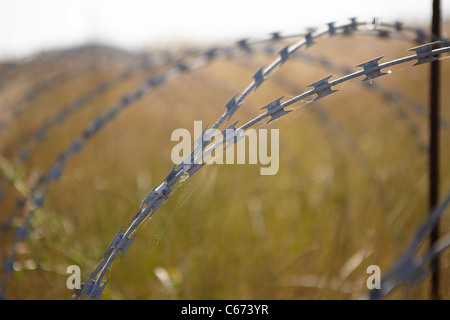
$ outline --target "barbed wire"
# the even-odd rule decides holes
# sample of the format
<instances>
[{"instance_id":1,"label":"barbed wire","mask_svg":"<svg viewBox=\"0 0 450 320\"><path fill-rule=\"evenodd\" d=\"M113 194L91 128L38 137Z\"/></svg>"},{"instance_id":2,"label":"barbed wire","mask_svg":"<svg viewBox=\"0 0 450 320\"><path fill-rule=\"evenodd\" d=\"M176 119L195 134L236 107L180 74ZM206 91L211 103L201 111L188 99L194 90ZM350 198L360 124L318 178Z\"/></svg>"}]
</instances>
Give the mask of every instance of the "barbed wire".
<instances>
[{"instance_id":1,"label":"barbed wire","mask_svg":"<svg viewBox=\"0 0 450 320\"><path fill-rule=\"evenodd\" d=\"M114 78L109 78L99 84L84 94L74 99L62 107L58 109L57 113L52 116L36 129L32 135L19 147L19 153L17 158L11 165L15 167L22 166L32 155L37 146L45 140L49 132L52 128L62 124L74 113L89 105L92 100L119 84L139 73L150 71L156 68L163 66L172 60L170 55L163 55L167 58L158 57L154 59L147 56L141 57L137 59L138 61L128 66ZM0 179L0 203L3 198L3 191L9 179L7 175L3 175ZM6 147L4 151L6 158L18 143L17 141L12 143L9 147Z\"/></svg>"},{"instance_id":2,"label":"barbed wire","mask_svg":"<svg viewBox=\"0 0 450 320\"><path fill-rule=\"evenodd\" d=\"M101 70L109 67L111 63L100 63L93 62L88 57L84 57L81 61L70 62L65 65L63 69L48 77L43 80L33 84L23 96L11 106L10 105L9 110L4 110L5 116L0 121L0 133L2 133L15 119L28 110L33 105L31 102L39 97L43 94L53 89L62 83L69 82L78 76L85 74L87 72L94 70Z\"/></svg>"},{"instance_id":3,"label":"barbed wire","mask_svg":"<svg viewBox=\"0 0 450 320\"><path fill-rule=\"evenodd\" d=\"M32 192L32 196L26 201L27 213L24 223L17 230L11 255L5 262L4 280L10 271L14 260L15 245L26 238L26 231L34 210L43 206L45 194L52 181L56 180L61 176L64 165L71 156L81 150L85 141L102 128L105 124L128 106L153 88L181 73L203 65L214 57L220 50L216 48L207 51L203 56L199 56L188 62L178 62L176 67L159 76L150 78L145 85L134 92L123 97L119 103L94 120L60 157L57 161L41 179ZM184 176L190 177L204 166L195 162L194 155L201 150L201 154L207 155L218 146L204 150L207 145L198 145L191 157L194 161L191 165L182 164L176 165L159 186L155 186L142 202L139 210L131 221L125 232L120 228L110 245L101 258L100 262L85 284L79 297L99 298L106 282L102 282L106 271L119 252L123 255L135 238L137 229L146 218L151 216L169 197L175 184ZM255 124L270 116L269 123L292 111L283 109L311 95L317 94L315 101L336 91L330 87L360 76L365 75L365 80L370 80L383 75L380 70L384 68L416 59L422 63L430 61L425 59L449 50L433 49L430 43L428 47L414 48L418 50L414 56L403 58L379 65L378 58L359 65L363 70L329 82L331 76L310 84L315 88L281 104L282 97L265 106L267 112L236 130L236 122L225 129L241 132ZM216 129L231 118L244 102L249 93L256 90L269 76L276 68L286 62L300 47L308 47L315 43L314 40L323 35L349 34L357 30L358 25L364 24L352 19L350 23L337 26L331 22L326 29L308 32L303 39L292 46L283 48L279 53L279 57L266 68L261 68L254 74L252 83L239 95L234 95L224 107L225 112L211 128ZM238 44L238 48L248 50L249 46L247 40L241 40ZM412 29L417 35L417 39L424 34L416 29ZM396 31L404 31L403 26L395 24ZM231 139L239 138L240 134L234 134ZM235 143L227 140L227 147ZM230 54L230 50L226 50L226 54Z\"/></svg>"},{"instance_id":4,"label":"barbed wire","mask_svg":"<svg viewBox=\"0 0 450 320\"><path fill-rule=\"evenodd\" d=\"M132 66L121 73L116 81L111 80L101 83L91 91L77 99L69 103L58 112L54 116L35 131L33 141L38 143L44 141L48 131L52 127L62 123L74 112L84 106L97 95L107 90L113 83L122 81L129 77L138 68ZM409 41L422 41L427 38L426 32L419 28L405 27L402 23L387 24L377 29L377 33L370 32L366 34L380 36L384 38L392 37L392 30L386 29L388 27L393 28L397 33L395 33L399 39ZM299 37L299 35L282 36L279 32L272 33L270 38L256 40L251 42L247 39L238 41L236 45L248 54L253 54L259 52L253 48L259 44L268 44L263 48L264 52L274 54L275 43L284 40ZM330 60L303 52L301 55L291 55L294 57L317 63L328 69L336 69L343 73L347 73L349 69L348 67L337 66ZM367 86L378 92L385 98L394 102L401 100L407 100L404 96L396 91L383 89L375 84ZM405 119L409 125L411 132L417 136L419 131L417 127L395 103L394 108L399 116ZM32 146L25 145L19 154L19 161L14 165L19 165L29 157L32 151ZM413 109L418 113L424 114L425 107L417 102L412 102ZM412 38L403 33L398 33L405 29L412 31L417 35ZM185 71L193 71L186 66L180 66L179 60L176 60L175 68L181 68ZM228 45L219 51L228 53L232 51L233 47ZM349 30L354 30L355 28L344 27L343 31L346 35L351 34ZM330 34L335 35L336 29L333 24L328 24L331 29ZM149 67L148 57L146 57L142 67L144 68ZM5 175L0 182L0 188L5 184L7 177ZM445 127L449 123L443 118L440 124ZM362 25L351 18L351 25ZM168 62L175 60L169 55L167 59L162 59ZM210 61L219 56L217 53L211 57ZM2 193L0 189L0 202L2 199ZM208 56L213 48L207 51ZM227 53L227 58L232 57ZM422 142L421 148L425 148ZM360 31L362 34L366 31Z\"/></svg>"},{"instance_id":5,"label":"barbed wire","mask_svg":"<svg viewBox=\"0 0 450 320\"><path fill-rule=\"evenodd\" d=\"M245 39L240 40L231 46L215 46L207 50L204 55L208 56L209 62L220 53L229 53L234 49L238 48L248 53L254 52L253 47L259 44L278 42L301 37L309 40L307 46L313 45L313 39L321 35L312 36L312 28L308 33L304 34L283 35L279 32L272 32L269 38L257 39L252 41ZM422 43L429 39L437 38L427 33L424 29L417 27L411 27L399 22L393 23L384 23L379 26L375 33L370 29L368 34L385 38L398 36L401 39L405 39L406 35L405 32L413 32L415 35L413 41L418 43ZM341 32L348 35L356 32L363 33L368 31L358 29L359 26L367 25L367 22L361 22L356 20L356 18L351 18L349 24L345 24L341 26L335 26L335 23L328 23L328 32L331 37ZM30 100L27 96L36 97L36 91L44 92L51 88L53 84L59 82L50 79L39 85L40 91L33 87L25 96L24 101ZM188 66L177 65L177 67L188 69ZM13 115L17 115L20 111L13 111ZM21 105L23 101L19 101L16 105ZM17 109L13 107L12 110Z\"/></svg>"},{"instance_id":6,"label":"barbed wire","mask_svg":"<svg viewBox=\"0 0 450 320\"><path fill-rule=\"evenodd\" d=\"M419 227L406 250L402 253L389 271L386 276L381 279L380 289L372 289L363 299L377 300L385 298L397 288L404 284L411 287L418 283L431 273L432 269L428 263L439 255L450 246L450 233L443 236L437 241L425 252L418 256L418 251L421 245L434 227L435 227L450 204L450 194L449 192L440 205L435 208L424 222Z\"/></svg>"},{"instance_id":7,"label":"barbed wire","mask_svg":"<svg viewBox=\"0 0 450 320\"><path fill-rule=\"evenodd\" d=\"M283 97L277 99L262 108L268 111L236 129L235 123L226 129L228 133L222 140L207 149L208 143L197 138L197 146L190 156L174 167L162 182L153 188L142 202L139 210L130 222L128 228L123 232L121 227L106 250L101 257L100 261L80 290L75 292L74 298L81 298L85 296L89 299L99 299L108 280L104 281L104 277L111 264L120 252L121 259L137 235L137 229L144 221L152 216L169 198L175 185L181 178L188 179L202 168L207 163L198 163L199 156L203 159L220 146L227 148L233 145L246 136L241 134L247 129L270 116L268 123L281 118L292 111L285 108L310 96L316 95L316 101L337 91L331 87L358 77L365 76L362 81L372 80L387 74L382 72L381 69L415 60L418 60L413 66L433 61L436 55L450 51L450 46L432 50L435 45L442 44L436 42L409 49L416 52L416 54L379 64L380 57L363 63L358 66L364 69L329 82L331 75L309 85L312 89L285 102L281 102ZM233 103L228 106L227 111L211 129L216 129L221 120L230 114L235 112L239 105ZM212 138L212 130L203 130L203 139L209 142ZM260 76L256 76L252 88L262 81ZM199 151L201 155L195 156Z\"/></svg>"}]
</instances>

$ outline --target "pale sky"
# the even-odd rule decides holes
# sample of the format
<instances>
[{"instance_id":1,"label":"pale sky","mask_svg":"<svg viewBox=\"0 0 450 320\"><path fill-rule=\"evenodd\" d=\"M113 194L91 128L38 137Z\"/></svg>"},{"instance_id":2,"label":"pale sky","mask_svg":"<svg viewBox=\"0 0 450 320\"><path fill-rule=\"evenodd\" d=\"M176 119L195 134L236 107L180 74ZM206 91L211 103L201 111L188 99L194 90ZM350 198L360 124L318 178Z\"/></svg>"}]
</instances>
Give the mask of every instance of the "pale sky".
<instances>
[{"instance_id":1,"label":"pale sky","mask_svg":"<svg viewBox=\"0 0 450 320\"><path fill-rule=\"evenodd\" d=\"M284 33L303 32L308 27L320 27L331 21L345 21L351 17L361 17L378 16L386 22L400 21L410 23L428 23L431 19L431 0L312 0L308 1L298 0L257 0L253 1L239 0L230 0L220 1L214 0L112 0L0 0L0 58L20 58L44 50L78 45L94 40L128 49L137 49L155 44L164 45L180 40L215 43L221 40L233 41L243 37L260 37L277 30ZM444 17L450 17L450 0L441 0Z\"/></svg>"}]
</instances>

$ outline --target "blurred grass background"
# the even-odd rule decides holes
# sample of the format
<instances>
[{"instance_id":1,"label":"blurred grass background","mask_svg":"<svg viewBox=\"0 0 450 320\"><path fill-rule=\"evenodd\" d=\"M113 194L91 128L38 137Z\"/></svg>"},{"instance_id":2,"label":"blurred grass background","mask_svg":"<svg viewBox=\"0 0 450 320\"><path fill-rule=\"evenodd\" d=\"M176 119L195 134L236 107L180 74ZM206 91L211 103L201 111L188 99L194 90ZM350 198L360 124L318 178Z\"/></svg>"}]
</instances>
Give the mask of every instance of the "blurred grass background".
<instances>
[{"instance_id":1,"label":"blurred grass background","mask_svg":"<svg viewBox=\"0 0 450 320\"><path fill-rule=\"evenodd\" d=\"M403 251L427 215L427 117L418 115L408 101L388 102L357 79L336 87L340 91L315 103L305 105L279 120L263 127L280 129L280 164L278 174L271 176L260 176L260 165L209 165L177 188L169 200L138 233L137 237L121 261L112 266L102 299L355 299L366 293L367 266L379 265L383 276ZM8 299L67 299L71 292L66 287L68 265L80 265L84 281L93 270L96 262L121 226L127 224L150 189L161 181L172 168L170 153L175 143L170 140L172 130L183 127L193 132L194 119L210 125L222 114L221 108L233 94L245 88L258 68L271 62L275 57L259 54L215 61L194 71L185 73L154 90L135 103L86 143L83 150L69 161L62 177L49 190L44 208L34 215L28 241L20 244L14 274L8 278L6 292ZM103 94L52 131L24 167L16 168L16 174L29 185L47 169L90 121L116 103L123 95L136 89L152 73L143 71ZM99 83L119 73L125 67L118 62L78 74L31 100L32 106L2 133L0 148L15 147L62 106ZM332 73L337 77L344 75L299 59L291 59L250 97L230 121L242 123L260 113L259 108L283 95L288 98L304 91L307 85ZM349 67L383 55L385 61L405 56L414 43L355 34L320 40L306 52ZM15 67L11 76L1 82L0 93L2 115L33 85L68 65L100 61L102 54L77 54L61 53L50 59L26 61ZM427 105L429 65L410 68L408 64L392 67L392 74L375 80L376 84ZM450 191L450 136L448 128L441 131L441 195ZM429 279L411 288L400 288L389 299L429 299ZM442 116L450 120L449 100L450 63L442 60ZM450 299L450 252L442 256L441 289L443 299ZM1 222L7 219L19 195L10 184L0 205ZM320 109L340 124L347 134L337 134L320 121L314 109ZM0 240L1 257L10 252L13 232L9 230ZM394 107L402 107L419 130L413 135L406 119L396 115ZM441 223L441 234L450 230L450 217L446 213ZM347 137L357 147L349 148ZM21 223L22 215L13 221Z\"/></svg>"}]
</instances>

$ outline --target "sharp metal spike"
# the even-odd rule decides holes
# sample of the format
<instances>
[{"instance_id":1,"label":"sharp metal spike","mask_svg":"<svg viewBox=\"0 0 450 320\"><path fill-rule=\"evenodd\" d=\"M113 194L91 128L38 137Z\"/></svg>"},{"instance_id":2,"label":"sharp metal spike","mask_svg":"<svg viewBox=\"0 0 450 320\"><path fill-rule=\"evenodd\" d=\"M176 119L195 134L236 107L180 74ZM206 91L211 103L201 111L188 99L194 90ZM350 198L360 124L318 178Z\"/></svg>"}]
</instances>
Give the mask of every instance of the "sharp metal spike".
<instances>
[{"instance_id":1,"label":"sharp metal spike","mask_svg":"<svg viewBox=\"0 0 450 320\"><path fill-rule=\"evenodd\" d=\"M72 301L73 300L81 299L82 298L83 290L85 286L85 283L80 283L80 287L78 290L77 288L73 289L73 290L70 297L71 297Z\"/></svg>"},{"instance_id":2,"label":"sharp metal spike","mask_svg":"<svg viewBox=\"0 0 450 320\"><path fill-rule=\"evenodd\" d=\"M292 111L293 110L287 110L289 111L284 110L284 108L277 110L281 105L281 100L285 97L283 96L262 107L261 109L268 109L267 114L271 115L271 119L266 123L268 124L278 119L288 113Z\"/></svg>"},{"instance_id":3,"label":"sharp metal spike","mask_svg":"<svg viewBox=\"0 0 450 320\"><path fill-rule=\"evenodd\" d=\"M142 87L140 88L134 93L132 97L132 101L136 100L142 97L148 90L148 88L144 88ZM188 70L187 68L186 70Z\"/></svg>"},{"instance_id":4,"label":"sharp metal spike","mask_svg":"<svg viewBox=\"0 0 450 320\"><path fill-rule=\"evenodd\" d=\"M395 27L396 31L400 31L399 32L403 31L403 23L398 21L395 22Z\"/></svg>"},{"instance_id":5,"label":"sharp metal spike","mask_svg":"<svg viewBox=\"0 0 450 320\"><path fill-rule=\"evenodd\" d=\"M126 94L128 95L123 96L120 102L120 103L125 105L129 104L129 103L132 99L131 95L130 94Z\"/></svg>"},{"instance_id":6,"label":"sharp metal spike","mask_svg":"<svg viewBox=\"0 0 450 320\"><path fill-rule=\"evenodd\" d=\"M85 283L81 284L81 292L79 296L78 295L78 299L80 299L89 294L91 290L95 283L95 282L93 279L89 278Z\"/></svg>"},{"instance_id":7,"label":"sharp metal spike","mask_svg":"<svg viewBox=\"0 0 450 320\"><path fill-rule=\"evenodd\" d=\"M331 22L327 24L328 26L328 30L330 37L334 36L336 33L335 22Z\"/></svg>"},{"instance_id":8,"label":"sharp metal spike","mask_svg":"<svg viewBox=\"0 0 450 320\"><path fill-rule=\"evenodd\" d=\"M379 66L378 61L384 57L382 56L377 58L376 58L363 63L356 66L357 67L363 67L366 72L365 75L366 76L364 79L360 80L364 82L387 74L389 73L385 73L381 72Z\"/></svg>"},{"instance_id":9,"label":"sharp metal spike","mask_svg":"<svg viewBox=\"0 0 450 320\"><path fill-rule=\"evenodd\" d=\"M51 179L56 180L60 178L62 173L62 168L60 164L58 163L56 163L50 170L48 174L48 178Z\"/></svg>"},{"instance_id":10,"label":"sharp metal spike","mask_svg":"<svg viewBox=\"0 0 450 320\"><path fill-rule=\"evenodd\" d=\"M271 114L271 119L266 123L268 124L280 118L286 114L292 111L293 110L287 110L281 109Z\"/></svg>"},{"instance_id":11,"label":"sharp metal spike","mask_svg":"<svg viewBox=\"0 0 450 320\"><path fill-rule=\"evenodd\" d=\"M57 162L61 165L66 162L69 157L70 157L70 152L72 151L68 152L67 151L62 153L61 153L59 157L58 158Z\"/></svg>"},{"instance_id":12,"label":"sharp metal spike","mask_svg":"<svg viewBox=\"0 0 450 320\"><path fill-rule=\"evenodd\" d=\"M275 40L279 40L281 37L280 32L272 32L271 34L272 38L270 39Z\"/></svg>"},{"instance_id":13,"label":"sharp metal spike","mask_svg":"<svg viewBox=\"0 0 450 320\"><path fill-rule=\"evenodd\" d=\"M99 116L95 121L94 119L93 125L93 129L94 131L98 131L104 124L105 123L105 119L101 116ZM133 100L130 98L131 99L127 99L127 104Z\"/></svg>"},{"instance_id":14,"label":"sharp metal spike","mask_svg":"<svg viewBox=\"0 0 450 320\"><path fill-rule=\"evenodd\" d=\"M180 72L183 72L189 70L189 69L185 63L180 60L180 61L177 62L176 67Z\"/></svg>"},{"instance_id":15,"label":"sharp metal spike","mask_svg":"<svg viewBox=\"0 0 450 320\"><path fill-rule=\"evenodd\" d=\"M313 40L312 31L309 31L305 36L306 46L307 48L311 46L315 43Z\"/></svg>"},{"instance_id":16,"label":"sharp metal spike","mask_svg":"<svg viewBox=\"0 0 450 320\"><path fill-rule=\"evenodd\" d=\"M131 244L136 237L138 235L136 234L131 238L127 238L123 243L120 248L121 252L120 261L123 257L123 256L128 249Z\"/></svg>"},{"instance_id":17,"label":"sharp metal spike","mask_svg":"<svg viewBox=\"0 0 450 320\"><path fill-rule=\"evenodd\" d=\"M224 105L226 106L222 107L227 109L228 117L228 121L231 117L239 107L241 105L236 103L236 98L237 94L236 94Z\"/></svg>"},{"instance_id":18,"label":"sharp metal spike","mask_svg":"<svg viewBox=\"0 0 450 320\"><path fill-rule=\"evenodd\" d=\"M119 229L118 231L112 240L109 246L109 247L113 248L117 246L119 244L123 237L122 231L123 224Z\"/></svg>"},{"instance_id":19,"label":"sharp metal spike","mask_svg":"<svg viewBox=\"0 0 450 320\"><path fill-rule=\"evenodd\" d=\"M353 18L350 18L351 23L350 26L352 30L356 30L358 29L357 25L358 21L357 23L357 18L355 17L351 17Z\"/></svg>"},{"instance_id":20,"label":"sharp metal spike","mask_svg":"<svg viewBox=\"0 0 450 320\"><path fill-rule=\"evenodd\" d=\"M282 49L279 53L281 61L281 65L282 64L288 59L290 54L288 48L288 46L286 46L286 47Z\"/></svg>"},{"instance_id":21,"label":"sharp metal spike","mask_svg":"<svg viewBox=\"0 0 450 320\"><path fill-rule=\"evenodd\" d=\"M110 242L110 244L105 250L101 256L97 259L97 263L95 268L91 275L97 275L98 273L103 267L106 263L107 258L109 257L114 248Z\"/></svg>"},{"instance_id":22,"label":"sharp metal spike","mask_svg":"<svg viewBox=\"0 0 450 320\"><path fill-rule=\"evenodd\" d=\"M36 132L35 137L38 141L42 141L46 138L47 132L47 130L43 129L41 129Z\"/></svg>"},{"instance_id":23,"label":"sharp metal spike","mask_svg":"<svg viewBox=\"0 0 450 320\"><path fill-rule=\"evenodd\" d=\"M108 110L105 115L106 118L111 119L115 117L119 111L119 109L117 108L112 108Z\"/></svg>"},{"instance_id":24,"label":"sharp metal spike","mask_svg":"<svg viewBox=\"0 0 450 320\"><path fill-rule=\"evenodd\" d=\"M99 300L103 292L105 287L109 280L108 278L107 280L99 285L95 291L92 296L95 300Z\"/></svg>"},{"instance_id":25,"label":"sharp metal spike","mask_svg":"<svg viewBox=\"0 0 450 320\"><path fill-rule=\"evenodd\" d=\"M169 187L172 187L175 183L177 181L176 177L178 172L177 167L175 164L173 168L170 172L166 177L164 180L167 183Z\"/></svg>"},{"instance_id":26,"label":"sharp metal spike","mask_svg":"<svg viewBox=\"0 0 450 320\"><path fill-rule=\"evenodd\" d=\"M239 47L243 50L248 53L251 53L252 51L249 45L248 44L248 39L242 39L237 42L237 43Z\"/></svg>"},{"instance_id":27,"label":"sharp metal spike","mask_svg":"<svg viewBox=\"0 0 450 320\"><path fill-rule=\"evenodd\" d=\"M155 190L156 186L152 188L152 189L147 195L141 203L139 210L140 211L142 211L144 208L144 206L148 206L149 204L153 199L155 195Z\"/></svg>"},{"instance_id":28,"label":"sharp metal spike","mask_svg":"<svg viewBox=\"0 0 450 320\"><path fill-rule=\"evenodd\" d=\"M263 67L262 67L253 75L255 86L254 90L255 90L264 82L265 78L263 72Z\"/></svg>"},{"instance_id":29,"label":"sharp metal spike","mask_svg":"<svg viewBox=\"0 0 450 320\"><path fill-rule=\"evenodd\" d=\"M73 150L73 152L78 152L82 149L83 145L83 140L78 138L72 143L71 150Z\"/></svg>"},{"instance_id":30,"label":"sharp metal spike","mask_svg":"<svg viewBox=\"0 0 450 320\"><path fill-rule=\"evenodd\" d=\"M308 87L314 87L315 92L318 96L312 101L315 101L326 96L340 90L336 90L332 89L328 81L333 75L330 75L326 77L307 86Z\"/></svg>"},{"instance_id":31,"label":"sharp metal spike","mask_svg":"<svg viewBox=\"0 0 450 320\"><path fill-rule=\"evenodd\" d=\"M420 44L427 42L427 37L426 33L423 29L419 28L417 28L416 31L416 37L415 41L418 43L422 43Z\"/></svg>"},{"instance_id":32,"label":"sharp metal spike","mask_svg":"<svg viewBox=\"0 0 450 320\"><path fill-rule=\"evenodd\" d=\"M155 87L162 83L164 81L164 77L161 75L155 75L157 76L153 76L147 81L147 85L151 87Z\"/></svg>"},{"instance_id":33,"label":"sharp metal spike","mask_svg":"<svg viewBox=\"0 0 450 320\"><path fill-rule=\"evenodd\" d=\"M89 292L87 299L90 300L92 299L99 300L104 289L109 279L107 280L103 283L99 283L98 286L96 288L97 282L101 281L99 280L95 280L91 279L89 285L86 282L84 290L83 291ZM82 297L84 295L86 295L86 293L82 293ZM93 288L95 287L95 289L93 291L92 287Z\"/></svg>"},{"instance_id":34,"label":"sharp metal spike","mask_svg":"<svg viewBox=\"0 0 450 320\"><path fill-rule=\"evenodd\" d=\"M281 105L281 100L285 97L283 96L279 98L260 108L260 110L263 109L267 109L269 113L270 112L277 108Z\"/></svg>"},{"instance_id":35,"label":"sharp metal spike","mask_svg":"<svg viewBox=\"0 0 450 320\"><path fill-rule=\"evenodd\" d=\"M210 49L205 53L207 60L211 60L217 55L218 51L218 49L216 48L212 48Z\"/></svg>"},{"instance_id":36,"label":"sharp metal spike","mask_svg":"<svg viewBox=\"0 0 450 320\"><path fill-rule=\"evenodd\" d=\"M419 60L412 66L414 66L433 61L438 60L438 57L430 55L432 52L433 47L439 43L441 42L437 41L435 42L429 43L412 48L408 49L408 51L415 51L417 56L417 60Z\"/></svg>"}]
</instances>

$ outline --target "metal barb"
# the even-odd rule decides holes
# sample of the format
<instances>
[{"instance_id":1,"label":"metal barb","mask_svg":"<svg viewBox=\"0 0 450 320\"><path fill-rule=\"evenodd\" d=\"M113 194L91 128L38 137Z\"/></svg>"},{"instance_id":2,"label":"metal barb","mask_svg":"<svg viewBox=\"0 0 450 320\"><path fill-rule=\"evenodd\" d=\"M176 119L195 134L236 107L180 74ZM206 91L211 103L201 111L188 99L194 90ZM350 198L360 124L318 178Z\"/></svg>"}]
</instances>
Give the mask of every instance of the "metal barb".
<instances>
[{"instance_id":1,"label":"metal barb","mask_svg":"<svg viewBox=\"0 0 450 320\"><path fill-rule=\"evenodd\" d=\"M257 88L263 83L265 79L263 71L263 67L262 67L254 74L253 79L254 77L254 90L256 91Z\"/></svg>"},{"instance_id":2,"label":"metal barb","mask_svg":"<svg viewBox=\"0 0 450 320\"><path fill-rule=\"evenodd\" d=\"M335 35L336 33L335 22L331 22L327 24L328 26L328 32L330 36L331 37Z\"/></svg>"},{"instance_id":3,"label":"metal barb","mask_svg":"<svg viewBox=\"0 0 450 320\"><path fill-rule=\"evenodd\" d=\"M426 33L423 29L419 28L417 28L416 31L416 37L415 41L418 43L423 43L427 42L427 37Z\"/></svg>"},{"instance_id":4,"label":"metal barb","mask_svg":"<svg viewBox=\"0 0 450 320\"><path fill-rule=\"evenodd\" d=\"M180 60L180 61L177 62L176 66L177 70L181 71L179 72L184 72L189 70L189 68L184 62Z\"/></svg>"},{"instance_id":5,"label":"metal barb","mask_svg":"<svg viewBox=\"0 0 450 320\"><path fill-rule=\"evenodd\" d=\"M313 40L312 31L309 31L305 36L305 40L306 46L307 48L311 46L316 43Z\"/></svg>"},{"instance_id":6,"label":"metal barb","mask_svg":"<svg viewBox=\"0 0 450 320\"><path fill-rule=\"evenodd\" d=\"M156 186L154 187L153 187L141 203L139 210L140 211L141 211L150 204L154 197L155 191Z\"/></svg>"},{"instance_id":7,"label":"metal barb","mask_svg":"<svg viewBox=\"0 0 450 320\"><path fill-rule=\"evenodd\" d=\"M438 57L436 57L429 54L431 54L433 49L436 45L440 43L439 41L434 41L436 42L433 42L422 45L412 48L408 49L408 51L415 51L417 56L417 60L418 60L413 66L419 65L425 63L438 60Z\"/></svg>"},{"instance_id":8,"label":"metal barb","mask_svg":"<svg viewBox=\"0 0 450 320\"><path fill-rule=\"evenodd\" d=\"M171 189L175 183L178 179L177 180L177 176L179 172L176 164L170 172L166 177L164 180Z\"/></svg>"},{"instance_id":9,"label":"metal barb","mask_svg":"<svg viewBox=\"0 0 450 320\"><path fill-rule=\"evenodd\" d=\"M333 75L333 74L322 79L308 85L307 87L314 87L314 90L317 95L317 97L312 101L315 101L326 96L340 90L337 90L331 89L331 86L328 81Z\"/></svg>"},{"instance_id":10,"label":"metal barb","mask_svg":"<svg viewBox=\"0 0 450 320\"><path fill-rule=\"evenodd\" d=\"M284 108L280 108L281 104L281 100L285 97L283 96L262 107L261 109L267 109L267 115L271 115L271 119L267 122L267 124L278 119L288 113L292 111L293 110L284 110Z\"/></svg>"},{"instance_id":11,"label":"metal barb","mask_svg":"<svg viewBox=\"0 0 450 320\"><path fill-rule=\"evenodd\" d=\"M235 95L231 97L231 99L227 102L223 108L225 108L227 109L228 119L226 120L229 120L238 108L239 108L240 104L237 104L236 100L237 94L237 92Z\"/></svg>"},{"instance_id":12,"label":"metal barb","mask_svg":"<svg viewBox=\"0 0 450 320\"><path fill-rule=\"evenodd\" d=\"M274 40L278 40L282 38L280 32L273 32L269 35L271 35L271 39Z\"/></svg>"},{"instance_id":13,"label":"metal barb","mask_svg":"<svg viewBox=\"0 0 450 320\"><path fill-rule=\"evenodd\" d=\"M379 57L360 64L355 67L363 67L365 72L365 78L361 80L363 82L388 74L380 71L381 68L379 66L378 61L384 57L382 56Z\"/></svg>"},{"instance_id":14,"label":"metal barb","mask_svg":"<svg viewBox=\"0 0 450 320\"><path fill-rule=\"evenodd\" d=\"M212 48L208 50L207 50L205 54L206 58L208 61L213 60L216 56L218 52L218 49L216 48Z\"/></svg>"},{"instance_id":15,"label":"metal barb","mask_svg":"<svg viewBox=\"0 0 450 320\"><path fill-rule=\"evenodd\" d=\"M279 53L281 61L280 61L282 65L287 59L288 59L290 54L288 48L288 46L287 46L283 48Z\"/></svg>"},{"instance_id":16,"label":"metal barb","mask_svg":"<svg viewBox=\"0 0 450 320\"><path fill-rule=\"evenodd\" d=\"M266 109L269 111L267 112L272 112L273 110L278 108L281 104L281 100L285 97L283 96L279 98L260 108L260 110L262 109Z\"/></svg>"},{"instance_id":17,"label":"metal barb","mask_svg":"<svg viewBox=\"0 0 450 320\"><path fill-rule=\"evenodd\" d=\"M403 31L403 23L398 21L396 21L395 24L395 30L400 32Z\"/></svg>"},{"instance_id":18,"label":"metal barb","mask_svg":"<svg viewBox=\"0 0 450 320\"><path fill-rule=\"evenodd\" d=\"M351 23L350 25L351 29L356 31L357 29L358 31L358 25L357 18L355 17L351 17L353 18L350 18Z\"/></svg>"},{"instance_id":19,"label":"metal barb","mask_svg":"<svg viewBox=\"0 0 450 320\"><path fill-rule=\"evenodd\" d=\"M237 42L238 47L240 48L247 53L251 53L252 51L252 50L248 43L248 39L242 39Z\"/></svg>"},{"instance_id":20,"label":"metal barb","mask_svg":"<svg viewBox=\"0 0 450 320\"><path fill-rule=\"evenodd\" d=\"M128 249L131 244L136 237L137 235L136 233L133 237L129 238L122 238L122 242L119 249L120 249L121 253L122 251L120 258L121 260L123 257L123 256Z\"/></svg>"},{"instance_id":21,"label":"metal barb","mask_svg":"<svg viewBox=\"0 0 450 320\"><path fill-rule=\"evenodd\" d=\"M95 287L95 286L97 283L96 281L94 284L95 289L88 295L88 299L90 300L92 299L99 300L109 279L105 280L107 281L102 282L97 286Z\"/></svg>"}]
</instances>

